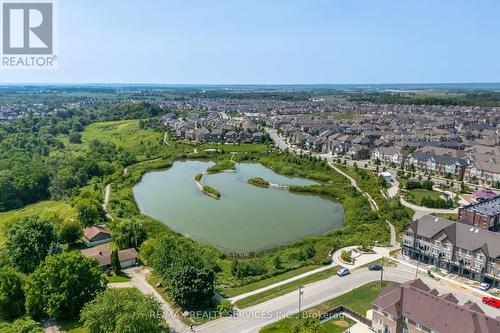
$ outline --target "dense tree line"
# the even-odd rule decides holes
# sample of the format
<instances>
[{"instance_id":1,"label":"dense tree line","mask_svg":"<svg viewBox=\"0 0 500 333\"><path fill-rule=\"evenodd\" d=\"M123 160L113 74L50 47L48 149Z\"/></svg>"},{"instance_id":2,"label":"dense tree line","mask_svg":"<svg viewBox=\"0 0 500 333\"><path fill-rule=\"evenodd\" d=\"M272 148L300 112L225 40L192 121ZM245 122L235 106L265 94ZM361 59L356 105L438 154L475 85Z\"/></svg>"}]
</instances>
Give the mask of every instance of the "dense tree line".
<instances>
[{"instance_id":1,"label":"dense tree line","mask_svg":"<svg viewBox=\"0 0 500 333\"><path fill-rule=\"evenodd\" d=\"M85 185L94 177L102 177L113 173L121 166L126 166L136 162L134 155L125 150L117 148L114 144L93 140L88 143L88 149L82 154L73 154L67 150L61 136L68 136L69 143L78 144L82 142L81 133L86 125L96 121L123 119L130 119L149 118L158 116L164 112L159 106L146 103L128 103L116 105L107 109L82 109L78 108L61 110L50 116L35 116L31 114L14 121L0 123L0 211L15 209L41 200L69 198L78 193L78 189Z\"/></svg>"}]
</instances>

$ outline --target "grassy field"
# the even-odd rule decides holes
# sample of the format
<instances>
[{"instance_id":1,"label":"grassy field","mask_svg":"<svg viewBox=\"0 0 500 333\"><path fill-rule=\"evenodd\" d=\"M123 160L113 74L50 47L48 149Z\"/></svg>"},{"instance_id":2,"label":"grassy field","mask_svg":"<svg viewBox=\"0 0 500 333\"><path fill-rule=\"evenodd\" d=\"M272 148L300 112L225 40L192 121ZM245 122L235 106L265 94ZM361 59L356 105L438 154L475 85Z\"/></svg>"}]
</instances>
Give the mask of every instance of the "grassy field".
<instances>
[{"instance_id":1,"label":"grassy field","mask_svg":"<svg viewBox=\"0 0 500 333\"><path fill-rule=\"evenodd\" d=\"M298 289L298 287L303 285L308 284L322 280L330 277L336 274L338 267L334 267L311 275L294 281L272 289L247 297L236 302L235 305L239 308L244 308L249 307L288 293Z\"/></svg>"},{"instance_id":2,"label":"grassy field","mask_svg":"<svg viewBox=\"0 0 500 333\"><path fill-rule=\"evenodd\" d=\"M16 220L32 215L38 215L45 218L53 218L55 217L64 220L77 218L77 211L67 203L62 201L43 201L38 203L27 206L21 209L0 213L0 245L3 243L4 239L5 228Z\"/></svg>"},{"instance_id":3,"label":"grassy field","mask_svg":"<svg viewBox=\"0 0 500 333\"><path fill-rule=\"evenodd\" d=\"M387 284L385 281L381 286L379 281L366 284L334 299L327 301L307 310L310 313L325 313L341 305L348 307L361 315L365 315L368 310L372 308L371 304L379 295L382 290ZM296 322L300 319L295 315L281 320L266 326L259 331L261 333L293 333L293 328ZM328 331L332 333L337 331ZM344 332L341 329L340 332Z\"/></svg>"},{"instance_id":4,"label":"grassy field","mask_svg":"<svg viewBox=\"0 0 500 333\"><path fill-rule=\"evenodd\" d=\"M82 144L69 143L68 135L57 136L64 144L66 149L76 154L79 154L87 149L90 141L94 139L115 144L119 148L125 149L135 155L138 161L142 161L150 158L154 155L154 151L163 144L163 132L148 128L141 129L139 125L139 120L123 120L119 121L100 122L87 125L82 133Z\"/></svg>"},{"instance_id":5,"label":"grassy field","mask_svg":"<svg viewBox=\"0 0 500 333\"><path fill-rule=\"evenodd\" d=\"M282 274L265 279L252 283L237 287L229 288L223 288L218 292L224 297L229 298L255 290L283 281L312 270L321 267L321 265L308 265Z\"/></svg>"},{"instance_id":6,"label":"grassy field","mask_svg":"<svg viewBox=\"0 0 500 333\"><path fill-rule=\"evenodd\" d=\"M416 203L416 204L420 205L424 197L429 197L434 200L439 199L440 197L440 193L435 191L431 191L424 189L412 189L414 190L409 190L406 195L406 198L408 198L410 202Z\"/></svg>"}]
</instances>

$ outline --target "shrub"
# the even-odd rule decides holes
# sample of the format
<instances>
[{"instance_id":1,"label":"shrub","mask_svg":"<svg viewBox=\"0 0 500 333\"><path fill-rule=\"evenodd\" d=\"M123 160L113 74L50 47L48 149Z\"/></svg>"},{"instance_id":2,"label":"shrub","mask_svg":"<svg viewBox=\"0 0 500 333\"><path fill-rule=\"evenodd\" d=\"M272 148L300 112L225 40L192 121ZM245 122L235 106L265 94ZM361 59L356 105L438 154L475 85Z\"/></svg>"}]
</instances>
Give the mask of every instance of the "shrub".
<instances>
[{"instance_id":1,"label":"shrub","mask_svg":"<svg viewBox=\"0 0 500 333\"><path fill-rule=\"evenodd\" d=\"M343 250L341 252L341 259L345 262L349 262L347 263L351 262L352 258L351 255L351 251L347 251Z\"/></svg>"}]
</instances>

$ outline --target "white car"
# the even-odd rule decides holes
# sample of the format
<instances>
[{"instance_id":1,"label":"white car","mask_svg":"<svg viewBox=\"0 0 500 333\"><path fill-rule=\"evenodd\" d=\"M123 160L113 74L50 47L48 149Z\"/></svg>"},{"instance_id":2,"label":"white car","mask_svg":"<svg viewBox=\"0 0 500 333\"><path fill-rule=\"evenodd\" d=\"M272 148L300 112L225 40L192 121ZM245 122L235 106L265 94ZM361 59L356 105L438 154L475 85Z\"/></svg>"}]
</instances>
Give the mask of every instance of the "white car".
<instances>
[{"instance_id":1,"label":"white car","mask_svg":"<svg viewBox=\"0 0 500 333\"><path fill-rule=\"evenodd\" d=\"M484 291L488 291L486 290L490 289L491 285L487 283L481 283L480 285L480 289Z\"/></svg>"},{"instance_id":2,"label":"white car","mask_svg":"<svg viewBox=\"0 0 500 333\"><path fill-rule=\"evenodd\" d=\"M345 268L340 269L337 273L337 275L341 277L346 275L350 274L350 273L349 269Z\"/></svg>"}]
</instances>

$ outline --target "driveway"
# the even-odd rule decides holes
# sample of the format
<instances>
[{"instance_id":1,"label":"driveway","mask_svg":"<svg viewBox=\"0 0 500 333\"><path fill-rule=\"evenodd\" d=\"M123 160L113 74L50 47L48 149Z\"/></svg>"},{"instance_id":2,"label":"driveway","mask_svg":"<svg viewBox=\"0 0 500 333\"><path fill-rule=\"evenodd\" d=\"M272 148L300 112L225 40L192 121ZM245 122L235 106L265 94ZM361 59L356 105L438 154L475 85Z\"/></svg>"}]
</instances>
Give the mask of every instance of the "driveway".
<instances>
[{"instance_id":1,"label":"driveway","mask_svg":"<svg viewBox=\"0 0 500 333\"><path fill-rule=\"evenodd\" d=\"M131 287L136 288L144 294L147 295L151 295L160 302L162 309L164 319L168 324L171 332L185 332L189 331L189 327L181 321L172 306L167 302L163 298L146 280L146 276L150 271L146 268L141 266L122 270L131 277L130 281L122 283L116 283L108 284L109 287L114 288L122 288Z\"/></svg>"}]
</instances>

